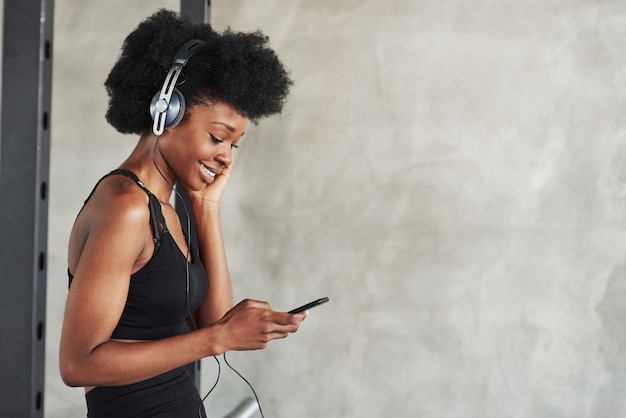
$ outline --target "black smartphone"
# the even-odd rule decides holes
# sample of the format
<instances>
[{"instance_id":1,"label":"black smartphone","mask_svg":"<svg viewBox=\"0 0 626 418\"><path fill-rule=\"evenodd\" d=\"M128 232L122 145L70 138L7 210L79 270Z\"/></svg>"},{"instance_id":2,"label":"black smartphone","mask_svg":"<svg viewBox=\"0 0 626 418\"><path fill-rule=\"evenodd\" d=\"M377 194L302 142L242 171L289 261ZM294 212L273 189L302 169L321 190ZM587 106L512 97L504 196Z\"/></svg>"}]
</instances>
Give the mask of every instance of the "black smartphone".
<instances>
[{"instance_id":1,"label":"black smartphone","mask_svg":"<svg viewBox=\"0 0 626 418\"><path fill-rule=\"evenodd\" d=\"M320 305L325 303L329 301L329 297L323 297L294 309L288 312L289 313L293 314L294 313L299 313Z\"/></svg>"}]
</instances>

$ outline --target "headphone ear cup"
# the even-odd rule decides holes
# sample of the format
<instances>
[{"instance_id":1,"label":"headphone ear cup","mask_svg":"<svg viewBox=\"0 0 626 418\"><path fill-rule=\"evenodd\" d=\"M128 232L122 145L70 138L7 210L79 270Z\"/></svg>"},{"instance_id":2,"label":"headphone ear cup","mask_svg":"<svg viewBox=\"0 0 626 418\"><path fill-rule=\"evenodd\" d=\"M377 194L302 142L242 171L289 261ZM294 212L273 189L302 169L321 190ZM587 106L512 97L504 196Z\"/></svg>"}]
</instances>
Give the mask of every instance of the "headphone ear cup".
<instances>
[{"instance_id":1,"label":"headphone ear cup","mask_svg":"<svg viewBox=\"0 0 626 418\"><path fill-rule=\"evenodd\" d=\"M183 94L178 89L174 89L171 96L169 104L165 105L167 106L165 111L160 113L165 113L165 121L164 128L173 128L183 119L186 107L186 103ZM157 105L161 92L159 90L153 97L150 106L150 114L153 121L156 117L157 113Z\"/></svg>"},{"instance_id":2,"label":"headphone ear cup","mask_svg":"<svg viewBox=\"0 0 626 418\"><path fill-rule=\"evenodd\" d=\"M166 118L165 126L168 128L172 128L179 124L183 118L185 113L186 107L186 102L183 94L178 90L174 89L168 110L168 114Z\"/></svg>"}]
</instances>

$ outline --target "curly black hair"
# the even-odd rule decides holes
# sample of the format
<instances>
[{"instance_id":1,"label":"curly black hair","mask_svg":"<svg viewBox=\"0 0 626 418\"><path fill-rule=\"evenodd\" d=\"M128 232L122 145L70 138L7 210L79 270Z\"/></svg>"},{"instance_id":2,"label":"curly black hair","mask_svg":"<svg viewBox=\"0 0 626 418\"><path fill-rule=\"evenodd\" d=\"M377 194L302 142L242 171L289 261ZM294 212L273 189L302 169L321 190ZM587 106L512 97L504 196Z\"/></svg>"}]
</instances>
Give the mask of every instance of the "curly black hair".
<instances>
[{"instance_id":1,"label":"curly black hair","mask_svg":"<svg viewBox=\"0 0 626 418\"><path fill-rule=\"evenodd\" d=\"M255 123L261 118L280 113L292 83L287 71L274 52L268 45L269 39L259 31L250 33L236 32L229 28L219 34L207 24L195 24L177 13L161 9L138 25L136 29L127 36L122 47L121 55L106 79L105 86L110 99L106 119L118 132L140 134L152 126L153 122L149 112L150 103L156 92L160 90L175 55L186 41L196 39L205 41L185 66L179 79L177 88L184 96L188 109L194 105L220 100L232 105L239 113Z\"/></svg>"}]
</instances>

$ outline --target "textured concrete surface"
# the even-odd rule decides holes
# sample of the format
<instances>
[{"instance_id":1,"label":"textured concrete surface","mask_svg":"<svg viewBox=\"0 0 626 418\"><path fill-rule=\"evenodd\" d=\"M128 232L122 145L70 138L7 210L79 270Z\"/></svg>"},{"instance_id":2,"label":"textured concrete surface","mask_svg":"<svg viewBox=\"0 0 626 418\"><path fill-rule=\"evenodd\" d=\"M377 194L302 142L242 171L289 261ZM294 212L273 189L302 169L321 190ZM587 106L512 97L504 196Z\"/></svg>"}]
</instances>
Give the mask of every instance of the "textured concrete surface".
<instances>
[{"instance_id":1,"label":"textured concrete surface","mask_svg":"<svg viewBox=\"0 0 626 418\"><path fill-rule=\"evenodd\" d=\"M296 83L284 114L250 127L237 156L237 166L224 200L225 232L236 296L268 300L275 308L287 310L320 296L329 296L332 302L313 311L298 333L259 352L230 352L227 359L255 386L267 417L422 417L489 418L567 417L612 418L626 415L623 392L626 387L626 279L626 2L615 1L412 0L370 0L250 1L213 1L212 20L216 29L263 30L286 63ZM104 121L106 97L102 84L126 33L160 5L177 9L178 1L114 1L81 3L57 0L51 186L46 417L72 418L86 415L81 390L64 387L58 376L56 358L66 284L65 267L67 235L75 214L98 177L121 162L136 140L118 135ZM250 394L248 387L222 363L220 383L205 403L211 416L220 417ZM203 361L203 386L208 391L218 374L215 360Z\"/></svg>"}]
</instances>

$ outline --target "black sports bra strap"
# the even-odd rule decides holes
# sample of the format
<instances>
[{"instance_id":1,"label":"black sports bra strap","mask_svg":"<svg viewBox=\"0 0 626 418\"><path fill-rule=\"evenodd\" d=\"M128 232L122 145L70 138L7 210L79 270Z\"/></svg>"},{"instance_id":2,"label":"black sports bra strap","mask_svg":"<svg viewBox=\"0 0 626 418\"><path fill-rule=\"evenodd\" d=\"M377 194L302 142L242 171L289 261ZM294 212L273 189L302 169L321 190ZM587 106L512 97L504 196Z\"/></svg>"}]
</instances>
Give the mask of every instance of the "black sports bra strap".
<instances>
[{"instance_id":1,"label":"black sports bra strap","mask_svg":"<svg viewBox=\"0 0 626 418\"><path fill-rule=\"evenodd\" d=\"M152 226L155 245L155 252L160 247L162 240L162 235L161 230L164 234L167 230L164 216L163 216L160 203L157 197L151 193L133 172L122 169L116 169L105 175L99 180L90 194L85 201L85 205L91 197L102 180L112 175L116 175L117 174L126 176L135 182L141 189L145 191L149 198L149 204L150 218Z\"/></svg>"}]
</instances>

